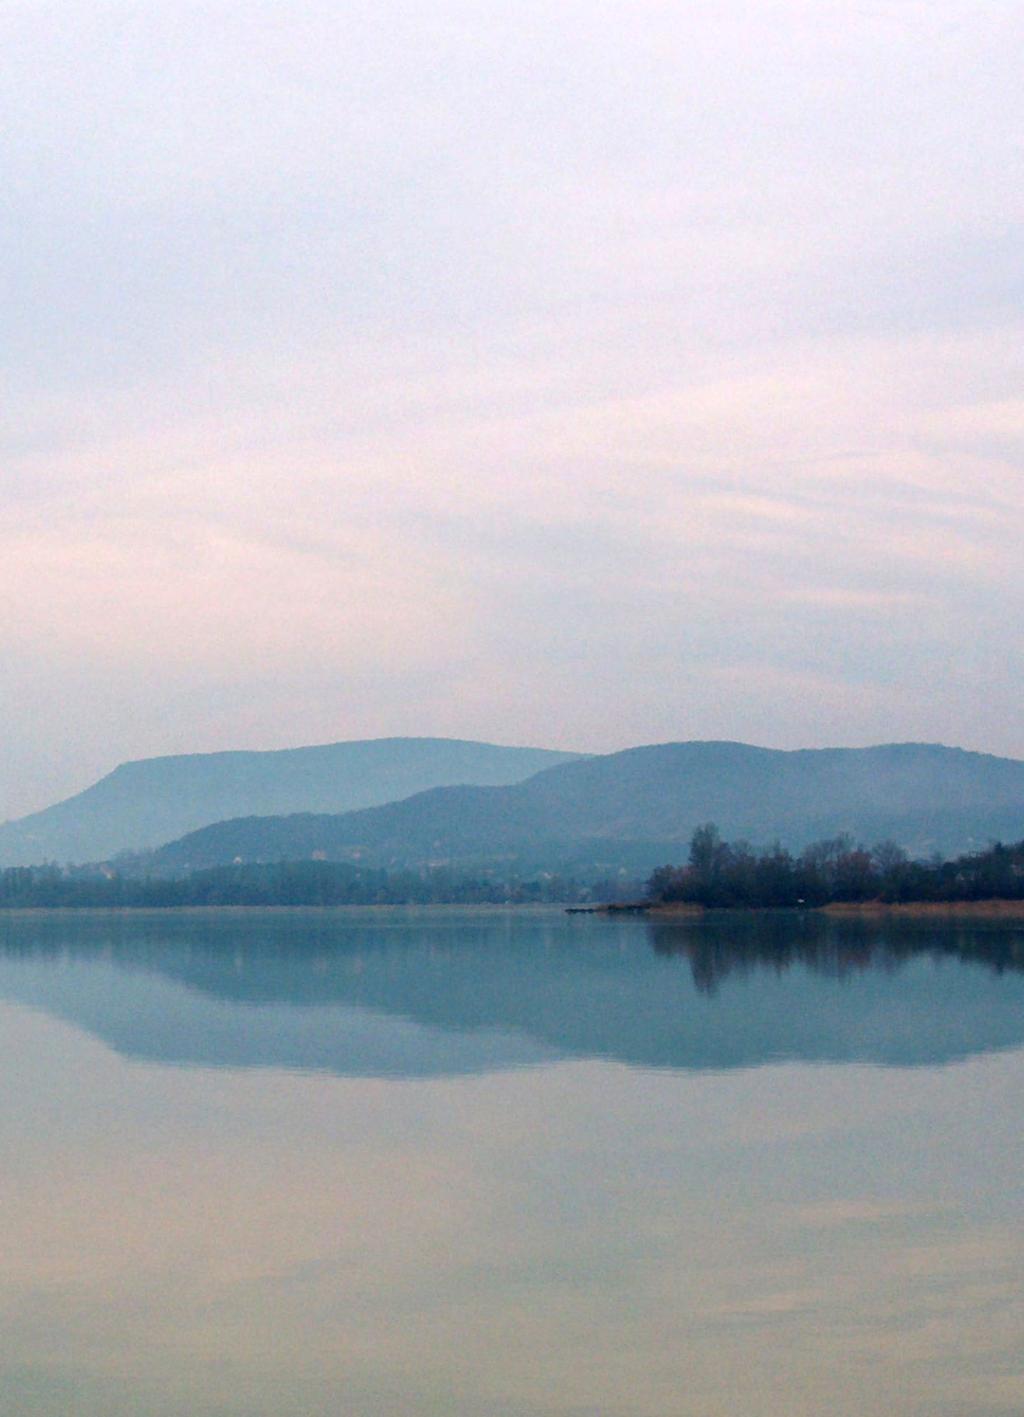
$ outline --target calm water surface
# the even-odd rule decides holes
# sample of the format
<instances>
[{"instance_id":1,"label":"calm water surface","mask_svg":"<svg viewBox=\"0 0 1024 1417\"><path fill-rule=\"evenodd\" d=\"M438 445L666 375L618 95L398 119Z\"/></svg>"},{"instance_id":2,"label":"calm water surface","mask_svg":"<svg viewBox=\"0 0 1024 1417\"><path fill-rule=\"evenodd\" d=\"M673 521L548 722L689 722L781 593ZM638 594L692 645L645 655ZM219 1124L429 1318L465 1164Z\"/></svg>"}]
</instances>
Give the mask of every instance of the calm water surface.
<instances>
[{"instance_id":1,"label":"calm water surface","mask_svg":"<svg viewBox=\"0 0 1024 1417\"><path fill-rule=\"evenodd\" d=\"M0 917L0 1411L6 1414L167 1417L912 1417L1020 1417L1024 1410L1024 934L1019 926L829 923L818 917L724 917L672 926L543 912L391 911L34 915Z\"/></svg>"}]
</instances>

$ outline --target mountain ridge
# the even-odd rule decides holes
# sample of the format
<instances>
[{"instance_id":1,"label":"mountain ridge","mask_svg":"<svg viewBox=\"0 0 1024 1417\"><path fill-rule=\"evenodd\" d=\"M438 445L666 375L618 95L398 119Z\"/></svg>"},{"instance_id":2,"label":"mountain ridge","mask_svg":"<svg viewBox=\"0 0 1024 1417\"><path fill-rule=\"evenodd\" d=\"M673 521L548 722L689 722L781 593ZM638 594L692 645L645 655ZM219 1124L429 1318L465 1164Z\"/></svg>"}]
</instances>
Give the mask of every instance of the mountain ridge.
<instances>
[{"instance_id":1,"label":"mountain ridge","mask_svg":"<svg viewBox=\"0 0 1024 1417\"><path fill-rule=\"evenodd\" d=\"M241 818L214 824L170 843L136 862L133 869L174 872L240 861L300 859L312 856L390 866L466 866L503 861L530 867L562 869L575 858L634 869L681 857L694 826L713 819L727 836L763 841L778 837L791 846L845 833L870 841L892 838L916 855L969 850L996 837L1024 837L1024 762L937 744L884 744L866 748L776 750L721 739L643 746L558 764L512 785L440 786L398 801L342 814L297 813L286 816Z\"/></svg>"},{"instance_id":2,"label":"mountain ridge","mask_svg":"<svg viewBox=\"0 0 1024 1417\"><path fill-rule=\"evenodd\" d=\"M394 737L268 750L225 750L209 753L169 755L126 761L79 793L32 814L0 825L0 866L34 864L51 859L80 861L103 860L126 850L138 852L209 824L245 814L272 815L311 809L337 813L400 799L431 787L459 783L509 784L531 775L544 766L573 759L574 754L549 749L512 747L461 739Z\"/></svg>"}]
</instances>

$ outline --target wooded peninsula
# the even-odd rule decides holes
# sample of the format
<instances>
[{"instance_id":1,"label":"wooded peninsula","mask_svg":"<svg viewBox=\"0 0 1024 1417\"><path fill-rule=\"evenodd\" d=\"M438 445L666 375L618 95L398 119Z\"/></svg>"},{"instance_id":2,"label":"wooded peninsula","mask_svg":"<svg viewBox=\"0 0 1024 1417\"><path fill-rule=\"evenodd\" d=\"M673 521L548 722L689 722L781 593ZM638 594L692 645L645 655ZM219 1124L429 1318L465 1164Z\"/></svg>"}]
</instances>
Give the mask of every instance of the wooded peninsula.
<instances>
[{"instance_id":1,"label":"wooded peninsula","mask_svg":"<svg viewBox=\"0 0 1024 1417\"><path fill-rule=\"evenodd\" d=\"M686 865L666 865L654 871L647 883L647 896L653 904L683 903L712 908L815 908L874 904L885 907L914 903L975 903L985 901L1024 901L1024 841L1011 845L997 843L984 850L947 859L914 860L897 844L886 841L870 849L843 835L813 843L796 855L778 843L759 851L745 842L726 843L713 823L694 831Z\"/></svg>"}]
</instances>

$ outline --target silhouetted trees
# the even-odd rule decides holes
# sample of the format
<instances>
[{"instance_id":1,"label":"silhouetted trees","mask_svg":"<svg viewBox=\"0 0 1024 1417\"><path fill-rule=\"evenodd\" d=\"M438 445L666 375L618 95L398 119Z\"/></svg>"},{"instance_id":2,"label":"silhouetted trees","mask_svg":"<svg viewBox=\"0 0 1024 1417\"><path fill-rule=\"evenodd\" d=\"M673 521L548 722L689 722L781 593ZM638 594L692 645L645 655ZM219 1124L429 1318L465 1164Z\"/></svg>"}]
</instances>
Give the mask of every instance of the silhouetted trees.
<instances>
[{"instance_id":1,"label":"silhouetted trees","mask_svg":"<svg viewBox=\"0 0 1024 1417\"><path fill-rule=\"evenodd\" d=\"M548 872L521 877L481 868L476 875L457 867L416 870L368 868L347 863L305 859L272 863L243 863L194 871L182 877L133 877L110 867L11 867L0 871L0 908L42 908L222 906L324 906L394 904L553 904L633 900L642 887L620 875L594 881L594 871L569 876ZM658 867L647 880L647 897L662 902L691 902L713 907L814 907L840 902L965 901L991 899L1024 900L1024 841L950 859L912 860L900 846L888 841L869 849L844 836L816 842L796 854L777 842L757 850L745 841L726 843L713 823L705 823L693 833L686 865Z\"/></svg>"},{"instance_id":2,"label":"silhouetted trees","mask_svg":"<svg viewBox=\"0 0 1024 1417\"><path fill-rule=\"evenodd\" d=\"M966 901L988 899L1024 899L1024 841L1010 847L999 842L987 850L949 860L915 861L896 843L884 842L869 849L844 836L814 843L795 855L777 842L759 851L744 842L725 843L713 823L698 827L691 840L688 865L658 867L647 883L649 897L660 902L688 902L717 907L773 907L818 906L841 902Z\"/></svg>"}]
</instances>

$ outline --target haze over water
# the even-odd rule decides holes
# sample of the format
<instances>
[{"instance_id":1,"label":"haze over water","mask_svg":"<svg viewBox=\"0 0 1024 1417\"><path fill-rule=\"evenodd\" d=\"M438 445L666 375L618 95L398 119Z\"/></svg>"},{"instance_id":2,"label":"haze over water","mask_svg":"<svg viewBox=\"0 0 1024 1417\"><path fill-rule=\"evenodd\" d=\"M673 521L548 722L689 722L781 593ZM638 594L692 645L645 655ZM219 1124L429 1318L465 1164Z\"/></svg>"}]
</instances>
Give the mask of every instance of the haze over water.
<instances>
[{"instance_id":1,"label":"haze over water","mask_svg":"<svg viewBox=\"0 0 1024 1417\"><path fill-rule=\"evenodd\" d=\"M1024 1077L1024 979L1021 927L832 923L809 916L727 918L669 926L540 912L391 911L11 916L0 922L1 1142L5 1261L0 1277L0 1386L18 1414L192 1414L513 1417L777 1417L1017 1417L1024 1406L1024 1196L1019 1104Z\"/></svg>"}]
</instances>

